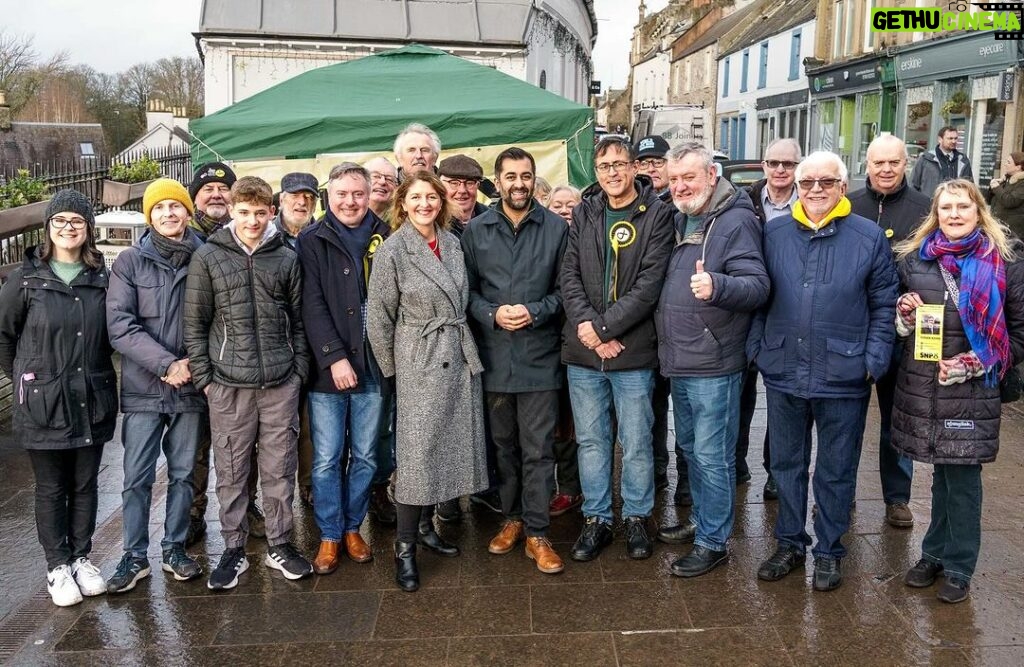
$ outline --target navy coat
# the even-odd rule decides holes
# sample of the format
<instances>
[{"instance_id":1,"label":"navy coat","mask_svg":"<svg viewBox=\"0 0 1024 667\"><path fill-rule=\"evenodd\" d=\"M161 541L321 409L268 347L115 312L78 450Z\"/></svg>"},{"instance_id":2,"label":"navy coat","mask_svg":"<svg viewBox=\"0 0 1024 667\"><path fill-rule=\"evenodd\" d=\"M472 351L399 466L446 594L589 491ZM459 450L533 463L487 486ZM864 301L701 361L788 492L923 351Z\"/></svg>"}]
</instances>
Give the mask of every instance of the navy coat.
<instances>
[{"instance_id":1,"label":"navy coat","mask_svg":"<svg viewBox=\"0 0 1024 667\"><path fill-rule=\"evenodd\" d=\"M888 240L877 224L855 214L835 219L816 232L787 215L771 220L765 226L764 257L772 288L768 303L754 319L747 341L747 354L761 372L767 388L802 398L861 398L869 395L871 379L882 377L889 368L895 336L895 308L898 280Z\"/></svg>"}]
</instances>

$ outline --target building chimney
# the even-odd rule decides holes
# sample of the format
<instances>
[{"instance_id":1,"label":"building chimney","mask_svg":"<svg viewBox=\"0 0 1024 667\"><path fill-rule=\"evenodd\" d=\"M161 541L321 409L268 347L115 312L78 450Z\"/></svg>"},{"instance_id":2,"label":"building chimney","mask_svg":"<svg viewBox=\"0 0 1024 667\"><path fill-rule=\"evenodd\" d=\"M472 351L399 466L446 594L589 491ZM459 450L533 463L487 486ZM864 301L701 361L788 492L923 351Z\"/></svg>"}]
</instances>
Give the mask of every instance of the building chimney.
<instances>
[{"instance_id":1,"label":"building chimney","mask_svg":"<svg viewBox=\"0 0 1024 667\"><path fill-rule=\"evenodd\" d=\"M12 115L11 110L6 101L6 91L0 89L0 131L6 132L11 130Z\"/></svg>"}]
</instances>

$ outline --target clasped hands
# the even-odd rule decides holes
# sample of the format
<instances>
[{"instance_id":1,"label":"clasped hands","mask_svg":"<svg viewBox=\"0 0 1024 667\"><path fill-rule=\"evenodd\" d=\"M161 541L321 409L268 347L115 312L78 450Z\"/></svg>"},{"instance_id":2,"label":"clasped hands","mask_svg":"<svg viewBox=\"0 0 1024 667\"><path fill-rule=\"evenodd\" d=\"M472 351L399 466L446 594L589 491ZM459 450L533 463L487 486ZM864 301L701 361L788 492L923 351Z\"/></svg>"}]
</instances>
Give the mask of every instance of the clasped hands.
<instances>
[{"instance_id":1,"label":"clasped hands","mask_svg":"<svg viewBox=\"0 0 1024 667\"><path fill-rule=\"evenodd\" d=\"M511 332L528 326L533 322L533 318L526 306L521 304L511 305L500 305L495 314L495 323L501 328Z\"/></svg>"},{"instance_id":2,"label":"clasped hands","mask_svg":"<svg viewBox=\"0 0 1024 667\"><path fill-rule=\"evenodd\" d=\"M593 351L602 359L612 359L618 356L625 348L617 339L613 339L607 342L602 342L600 338L598 337L591 321L586 321L578 325L577 330L578 337L582 344Z\"/></svg>"},{"instance_id":3,"label":"clasped hands","mask_svg":"<svg viewBox=\"0 0 1024 667\"><path fill-rule=\"evenodd\" d=\"M192 380L189 363L189 358L173 361L168 367L166 374L160 379L177 390Z\"/></svg>"}]
</instances>

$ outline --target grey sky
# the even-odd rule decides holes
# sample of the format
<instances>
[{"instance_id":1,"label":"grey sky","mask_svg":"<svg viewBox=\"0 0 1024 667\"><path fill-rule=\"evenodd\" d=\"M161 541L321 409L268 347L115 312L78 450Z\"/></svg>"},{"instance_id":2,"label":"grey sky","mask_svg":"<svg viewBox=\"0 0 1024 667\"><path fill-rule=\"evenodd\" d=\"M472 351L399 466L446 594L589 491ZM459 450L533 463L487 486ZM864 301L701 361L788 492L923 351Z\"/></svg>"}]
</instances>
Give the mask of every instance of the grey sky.
<instances>
[{"instance_id":1,"label":"grey sky","mask_svg":"<svg viewBox=\"0 0 1024 667\"><path fill-rule=\"evenodd\" d=\"M164 57L197 55L192 32L198 29L201 0L77 0L0 0L3 28L10 33L33 35L36 50L46 57L60 50L67 50L72 64L87 64L102 72L114 73L125 69L138 62L152 61ZM637 20L639 0L595 0L599 34L594 53L595 78L601 81L604 88L623 86L628 78L629 43ZM669 0L648 0L648 12L661 10ZM16 3L18 11L9 11Z\"/></svg>"}]
</instances>

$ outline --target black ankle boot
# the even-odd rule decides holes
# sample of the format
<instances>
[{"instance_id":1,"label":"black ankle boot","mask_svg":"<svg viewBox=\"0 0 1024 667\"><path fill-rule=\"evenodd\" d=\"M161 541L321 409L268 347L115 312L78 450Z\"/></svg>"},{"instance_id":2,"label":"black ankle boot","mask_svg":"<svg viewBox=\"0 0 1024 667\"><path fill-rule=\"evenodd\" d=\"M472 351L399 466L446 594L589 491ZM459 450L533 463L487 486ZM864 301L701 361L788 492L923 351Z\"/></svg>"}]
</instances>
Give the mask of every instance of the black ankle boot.
<instances>
[{"instance_id":1,"label":"black ankle boot","mask_svg":"<svg viewBox=\"0 0 1024 667\"><path fill-rule=\"evenodd\" d=\"M421 517L418 529L417 543L439 555L449 557L454 557L459 555L459 550L456 546L446 542L439 536L434 527L433 521L432 512L425 509Z\"/></svg>"},{"instance_id":2,"label":"black ankle boot","mask_svg":"<svg viewBox=\"0 0 1024 667\"><path fill-rule=\"evenodd\" d=\"M405 592L413 592L419 589L419 576L416 561L416 544L412 542L402 542L396 541L394 546L395 550L395 579L398 586Z\"/></svg>"}]
</instances>

